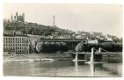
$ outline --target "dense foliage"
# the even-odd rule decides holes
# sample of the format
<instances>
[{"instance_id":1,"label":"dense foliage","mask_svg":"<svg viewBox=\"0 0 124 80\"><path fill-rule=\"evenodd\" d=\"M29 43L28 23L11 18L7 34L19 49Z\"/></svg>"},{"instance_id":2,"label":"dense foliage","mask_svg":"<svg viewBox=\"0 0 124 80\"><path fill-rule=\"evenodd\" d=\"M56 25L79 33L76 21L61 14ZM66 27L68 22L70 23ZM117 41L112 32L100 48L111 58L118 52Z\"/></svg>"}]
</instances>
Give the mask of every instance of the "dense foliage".
<instances>
[{"instance_id":1,"label":"dense foliage","mask_svg":"<svg viewBox=\"0 0 124 80\"><path fill-rule=\"evenodd\" d=\"M75 51L79 51L90 52L92 47L93 47L98 50L100 46L102 49L105 49L101 51L104 52L105 52L105 50L109 52L122 52L122 44L113 43L109 43L95 44L88 44L80 43L76 46Z\"/></svg>"},{"instance_id":2,"label":"dense foliage","mask_svg":"<svg viewBox=\"0 0 124 80\"><path fill-rule=\"evenodd\" d=\"M39 24L35 23L30 23L16 22L7 22L5 21L3 22L4 30L13 30L22 32L24 34L30 34L37 35L46 36L50 35L57 34L58 36L66 34L70 34L71 35L73 33L75 33L69 30L63 29L61 29L57 27L55 27L44 25Z\"/></svg>"},{"instance_id":3,"label":"dense foliage","mask_svg":"<svg viewBox=\"0 0 124 80\"><path fill-rule=\"evenodd\" d=\"M36 48L37 52L50 53L60 51L67 51L68 50L67 45L66 43L62 42L48 42L42 43L44 42L39 42L38 44L37 42Z\"/></svg>"}]
</instances>

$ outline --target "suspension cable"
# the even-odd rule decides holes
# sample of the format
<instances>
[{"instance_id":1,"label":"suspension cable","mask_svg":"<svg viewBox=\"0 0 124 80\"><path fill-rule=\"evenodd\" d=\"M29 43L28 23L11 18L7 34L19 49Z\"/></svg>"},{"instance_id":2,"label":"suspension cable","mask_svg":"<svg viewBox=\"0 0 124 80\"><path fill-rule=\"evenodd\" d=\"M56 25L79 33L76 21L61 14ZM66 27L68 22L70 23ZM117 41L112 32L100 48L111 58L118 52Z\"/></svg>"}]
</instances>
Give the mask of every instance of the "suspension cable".
<instances>
[{"instance_id":1,"label":"suspension cable","mask_svg":"<svg viewBox=\"0 0 124 80\"><path fill-rule=\"evenodd\" d=\"M110 51L104 50L106 49L101 48L103 51L108 52Z\"/></svg>"},{"instance_id":2,"label":"suspension cable","mask_svg":"<svg viewBox=\"0 0 124 80\"><path fill-rule=\"evenodd\" d=\"M98 50L94 48L94 51L95 49L98 53Z\"/></svg>"}]
</instances>

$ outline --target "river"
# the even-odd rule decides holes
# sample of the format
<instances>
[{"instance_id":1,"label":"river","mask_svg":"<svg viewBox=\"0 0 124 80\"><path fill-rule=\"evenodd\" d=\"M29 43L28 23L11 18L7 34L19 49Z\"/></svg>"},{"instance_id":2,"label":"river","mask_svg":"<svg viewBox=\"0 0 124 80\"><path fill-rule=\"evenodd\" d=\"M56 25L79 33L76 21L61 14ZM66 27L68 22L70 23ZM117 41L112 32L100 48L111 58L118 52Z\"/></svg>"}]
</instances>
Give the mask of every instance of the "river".
<instances>
[{"instance_id":1,"label":"river","mask_svg":"<svg viewBox=\"0 0 124 80\"><path fill-rule=\"evenodd\" d=\"M40 76L38 77L48 76L46 77L51 76L49 77L54 76L59 77L63 76L67 76L74 77L72 76L86 77L90 76L91 77L118 77L122 76L122 63L111 63L95 64L88 64L80 62L66 61L55 61L51 62L47 61L42 61L44 62L4 62L3 65L3 72L4 76Z\"/></svg>"}]
</instances>

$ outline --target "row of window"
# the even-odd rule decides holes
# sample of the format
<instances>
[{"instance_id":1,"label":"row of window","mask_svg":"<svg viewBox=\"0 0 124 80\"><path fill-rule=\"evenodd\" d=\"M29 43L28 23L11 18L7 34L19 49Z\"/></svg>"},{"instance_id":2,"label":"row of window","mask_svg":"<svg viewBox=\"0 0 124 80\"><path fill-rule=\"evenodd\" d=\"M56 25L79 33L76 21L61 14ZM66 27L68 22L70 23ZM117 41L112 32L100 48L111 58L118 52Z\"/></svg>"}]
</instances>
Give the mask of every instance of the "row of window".
<instances>
[{"instance_id":1,"label":"row of window","mask_svg":"<svg viewBox=\"0 0 124 80\"><path fill-rule=\"evenodd\" d=\"M20 49L17 50L13 49L4 49L4 51L10 52L8 51L13 52L28 52L30 50Z\"/></svg>"},{"instance_id":2,"label":"row of window","mask_svg":"<svg viewBox=\"0 0 124 80\"><path fill-rule=\"evenodd\" d=\"M5 41L4 39L4 43L28 43L28 40L19 41L15 41L11 40L13 41L9 40L7 40Z\"/></svg>"},{"instance_id":3,"label":"row of window","mask_svg":"<svg viewBox=\"0 0 124 80\"><path fill-rule=\"evenodd\" d=\"M14 47L12 46L28 46L28 44L4 44L4 48L6 46Z\"/></svg>"},{"instance_id":4,"label":"row of window","mask_svg":"<svg viewBox=\"0 0 124 80\"><path fill-rule=\"evenodd\" d=\"M4 38L4 43L28 43L28 38Z\"/></svg>"},{"instance_id":5,"label":"row of window","mask_svg":"<svg viewBox=\"0 0 124 80\"><path fill-rule=\"evenodd\" d=\"M27 44L4 44L4 49L28 49L29 47L29 45Z\"/></svg>"},{"instance_id":6,"label":"row of window","mask_svg":"<svg viewBox=\"0 0 124 80\"><path fill-rule=\"evenodd\" d=\"M4 37L4 40L20 40L29 39L27 37L23 38L11 37Z\"/></svg>"},{"instance_id":7,"label":"row of window","mask_svg":"<svg viewBox=\"0 0 124 80\"><path fill-rule=\"evenodd\" d=\"M26 50L29 48L27 47L15 47L17 48L13 47L4 47L4 49L14 49L19 50L17 49Z\"/></svg>"},{"instance_id":8,"label":"row of window","mask_svg":"<svg viewBox=\"0 0 124 80\"><path fill-rule=\"evenodd\" d=\"M16 49L29 49L26 47L16 47Z\"/></svg>"}]
</instances>

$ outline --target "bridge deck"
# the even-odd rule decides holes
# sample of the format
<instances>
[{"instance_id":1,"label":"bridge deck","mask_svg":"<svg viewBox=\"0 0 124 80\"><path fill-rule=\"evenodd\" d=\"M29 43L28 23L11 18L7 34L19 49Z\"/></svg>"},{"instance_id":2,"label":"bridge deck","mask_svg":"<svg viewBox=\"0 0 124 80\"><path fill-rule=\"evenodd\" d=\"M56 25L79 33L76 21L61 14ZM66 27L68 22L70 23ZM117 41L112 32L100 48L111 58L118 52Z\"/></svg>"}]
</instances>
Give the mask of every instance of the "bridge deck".
<instances>
[{"instance_id":1,"label":"bridge deck","mask_svg":"<svg viewBox=\"0 0 124 80\"><path fill-rule=\"evenodd\" d=\"M77 53L80 54L92 54L89 52L90 53L85 52L87 53L83 52L85 53ZM93 53L96 54L103 54L101 53ZM72 54L77 54L75 53L74 53Z\"/></svg>"},{"instance_id":2,"label":"bridge deck","mask_svg":"<svg viewBox=\"0 0 124 80\"><path fill-rule=\"evenodd\" d=\"M84 42L84 39L41 39L41 41L45 41L54 42L79 42L83 40Z\"/></svg>"},{"instance_id":3,"label":"bridge deck","mask_svg":"<svg viewBox=\"0 0 124 80\"><path fill-rule=\"evenodd\" d=\"M121 52L102 52L100 53L96 52L93 54L118 54L116 53L121 54L123 53ZM91 52L80 52L82 53L77 53L79 54L91 54ZM75 54L76 54L76 53L72 53Z\"/></svg>"}]
</instances>

